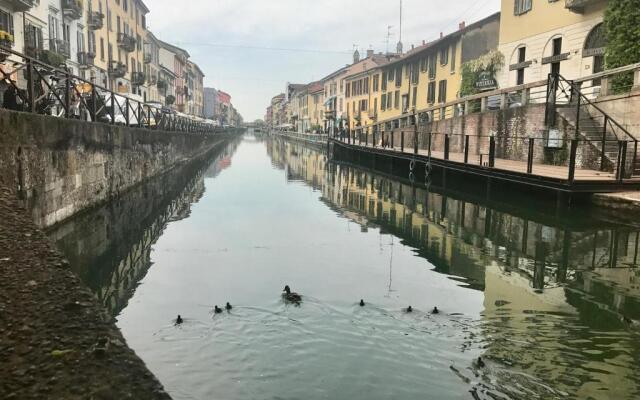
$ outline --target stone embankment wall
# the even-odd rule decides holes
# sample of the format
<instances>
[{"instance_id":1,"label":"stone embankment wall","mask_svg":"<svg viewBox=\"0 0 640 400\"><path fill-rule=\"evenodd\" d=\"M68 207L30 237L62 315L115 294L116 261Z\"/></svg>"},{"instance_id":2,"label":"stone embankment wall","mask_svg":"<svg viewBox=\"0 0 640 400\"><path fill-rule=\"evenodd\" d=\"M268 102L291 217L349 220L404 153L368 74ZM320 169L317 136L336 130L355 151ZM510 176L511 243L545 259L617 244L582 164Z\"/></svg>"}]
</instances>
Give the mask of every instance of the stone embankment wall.
<instances>
[{"instance_id":1,"label":"stone embankment wall","mask_svg":"<svg viewBox=\"0 0 640 400\"><path fill-rule=\"evenodd\" d=\"M640 139L640 88L637 88L628 93L621 95L616 95L606 96L598 99L597 104L600 108L615 120L637 139Z\"/></svg>"},{"instance_id":2,"label":"stone embankment wall","mask_svg":"<svg viewBox=\"0 0 640 400\"><path fill-rule=\"evenodd\" d=\"M82 211L109 200L148 178L167 171L176 166L206 153L223 140L227 139L226 135L210 136L174 132L154 131L73 120L9 111L0 109L0 185L10 188L21 200L39 227L50 227Z\"/></svg>"}]
</instances>

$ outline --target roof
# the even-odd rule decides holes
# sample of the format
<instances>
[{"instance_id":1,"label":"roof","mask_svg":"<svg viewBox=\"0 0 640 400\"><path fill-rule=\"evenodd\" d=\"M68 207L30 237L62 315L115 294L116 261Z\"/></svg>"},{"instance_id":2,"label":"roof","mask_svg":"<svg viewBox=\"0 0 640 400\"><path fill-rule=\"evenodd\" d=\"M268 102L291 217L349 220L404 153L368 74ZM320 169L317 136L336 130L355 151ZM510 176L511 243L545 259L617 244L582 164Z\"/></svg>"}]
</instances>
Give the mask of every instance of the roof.
<instances>
[{"instance_id":1,"label":"roof","mask_svg":"<svg viewBox=\"0 0 640 400\"><path fill-rule=\"evenodd\" d=\"M320 82L315 82L310 84L309 85L309 90L308 88L309 93L316 93L324 90L324 85Z\"/></svg>"},{"instance_id":2,"label":"roof","mask_svg":"<svg viewBox=\"0 0 640 400\"><path fill-rule=\"evenodd\" d=\"M185 50L169 43L165 42L161 40L158 40L160 45L164 48L176 54L182 53L184 55L188 58L190 57L189 53Z\"/></svg>"},{"instance_id":3,"label":"roof","mask_svg":"<svg viewBox=\"0 0 640 400\"><path fill-rule=\"evenodd\" d=\"M361 70L355 70L347 75L346 79L351 79L373 69L388 65L397 61L393 59L398 57L397 55L387 54L389 55L381 54L374 54L373 56L363 59L358 62L351 65L345 68L349 69L354 67L361 63L369 62L373 64Z\"/></svg>"},{"instance_id":4,"label":"roof","mask_svg":"<svg viewBox=\"0 0 640 400\"><path fill-rule=\"evenodd\" d=\"M194 67L195 67L202 77L205 77L205 75L198 65L194 62L192 61L188 61L188 64Z\"/></svg>"},{"instance_id":5,"label":"roof","mask_svg":"<svg viewBox=\"0 0 640 400\"><path fill-rule=\"evenodd\" d=\"M148 7L146 6L142 0L137 0L138 3L141 7L145 15L146 14L150 12L150 11Z\"/></svg>"},{"instance_id":6,"label":"roof","mask_svg":"<svg viewBox=\"0 0 640 400\"><path fill-rule=\"evenodd\" d=\"M388 63L388 65L394 65L400 63L417 56L439 45L440 44L463 35L468 32L500 18L501 13L497 12L485 18L475 22L465 27L431 42L425 44L414 48L406 53L401 57Z\"/></svg>"},{"instance_id":7,"label":"roof","mask_svg":"<svg viewBox=\"0 0 640 400\"><path fill-rule=\"evenodd\" d=\"M160 65L160 69L164 72L172 76L174 79L178 77L177 76L172 70L168 68L163 65Z\"/></svg>"}]
</instances>

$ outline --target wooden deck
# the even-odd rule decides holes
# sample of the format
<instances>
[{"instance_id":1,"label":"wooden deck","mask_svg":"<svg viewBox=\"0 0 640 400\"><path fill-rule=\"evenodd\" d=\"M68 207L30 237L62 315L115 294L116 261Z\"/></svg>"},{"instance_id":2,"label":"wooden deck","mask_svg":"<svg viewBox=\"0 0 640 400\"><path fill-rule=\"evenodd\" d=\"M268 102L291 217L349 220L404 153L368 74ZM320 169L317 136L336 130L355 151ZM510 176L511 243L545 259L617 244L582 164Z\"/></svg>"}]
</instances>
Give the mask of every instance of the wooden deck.
<instances>
[{"instance_id":1,"label":"wooden deck","mask_svg":"<svg viewBox=\"0 0 640 400\"><path fill-rule=\"evenodd\" d=\"M575 169L573 182L569 180L569 167L539 164L534 163L530 174L527 170L527 162L507 159L495 158L493 167L488 166L489 158L488 154L482 154L482 164L479 155L469 153L467 163L464 159L464 153L456 152L450 152L447 160L443 151L431 151L431 164L446 169L456 170L471 174L506 180L525 185L529 185L568 192L585 193L604 193L640 189L640 177L627 178L621 181L611 172L587 169ZM417 155L413 153L413 148L405 148L403 153L400 147L384 148L355 143L350 144L337 139L331 139L332 143L354 150L392 158L415 159L422 163L429 160L428 150L420 149Z\"/></svg>"}]
</instances>

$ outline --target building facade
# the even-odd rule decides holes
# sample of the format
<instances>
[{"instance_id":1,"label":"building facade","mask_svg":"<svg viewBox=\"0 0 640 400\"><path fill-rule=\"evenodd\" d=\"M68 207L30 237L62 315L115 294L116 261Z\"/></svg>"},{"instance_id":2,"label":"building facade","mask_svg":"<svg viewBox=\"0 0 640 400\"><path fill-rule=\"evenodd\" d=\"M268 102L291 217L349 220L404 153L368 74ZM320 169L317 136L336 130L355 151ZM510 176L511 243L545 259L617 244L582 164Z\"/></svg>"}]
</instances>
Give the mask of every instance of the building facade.
<instances>
[{"instance_id":1,"label":"building facade","mask_svg":"<svg viewBox=\"0 0 640 400\"><path fill-rule=\"evenodd\" d=\"M606 45L605 31L602 24L607 4L607 0L570 0L558 1L502 0L501 7L502 20L500 28L499 51L505 56L505 65L498 77L501 88L547 79L549 73L558 72L567 79L574 79L604 71L604 52Z\"/></svg>"},{"instance_id":2,"label":"building facade","mask_svg":"<svg viewBox=\"0 0 640 400\"><path fill-rule=\"evenodd\" d=\"M216 115L218 107L218 94L216 88L204 88L204 118L216 120L217 119Z\"/></svg>"}]
</instances>

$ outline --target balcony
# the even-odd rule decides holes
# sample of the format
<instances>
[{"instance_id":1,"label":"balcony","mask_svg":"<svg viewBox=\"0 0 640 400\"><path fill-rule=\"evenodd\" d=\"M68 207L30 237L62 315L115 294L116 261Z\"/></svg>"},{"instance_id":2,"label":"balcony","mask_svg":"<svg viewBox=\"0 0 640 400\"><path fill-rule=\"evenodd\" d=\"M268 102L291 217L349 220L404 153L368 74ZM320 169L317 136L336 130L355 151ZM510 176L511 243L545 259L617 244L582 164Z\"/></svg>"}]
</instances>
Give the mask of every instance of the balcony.
<instances>
[{"instance_id":1,"label":"balcony","mask_svg":"<svg viewBox=\"0 0 640 400\"><path fill-rule=\"evenodd\" d=\"M109 74L111 78L122 78L126 75L127 71L127 68L125 64L121 62L116 61L112 61L109 66Z\"/></svg>"},{"instance_id":2,"label":"balcony","mask_svg":"<svg viewBox=\"0 0 640 400\"><path fill-rule=\"evenodd\" d=\"M586 6L589 6L603 1L601 0L565 0L565 7L573 12L579 13L583 13Z\"/></svg>"},{"instance_id":3,"label":"balcony","mask_svg":"<svg viewBox=\"0 0 640 400\"><path fill-rule=\"evenodd\" d=\"M146 64L150 64L152 61L152 54L145 51L143 55L143 62Z\"/></svg>"},{"instance_id":4,"label":"balcony","mask_svg":"<svg viewBox=\"0 0 640 400\"><path fill-rule=\"evenodd\" d=\"M65 60L70 58L71 53L70 50L70 43L61 39L53 39L49 39L49 51L57 54L65 58Z\"/></svg>"},{"instance_id":5,"label":"balcony","mask_svg":"<svg viewBox=\"0 0 640 400\"><path fill-rule=\"evenodd\" d=\"M83 0L61 0L61 6L64 16L69 19L74 20L82 18L83 10Z\"/></svg>"},{"instance_id":6,"label":"balcony","mask_svg":"<svg viewBox=\"0 0 640 400\"><path fill-rule=\"evenodd\" d=\"M99 30L103 28L104 24L104 14L99 12L90 12L88 15L87 22L88 28L91 30Z\"/></svg>"},{"instance_id":7,"label":"balcony","mask_svg":"<svg viewBox=\"0 0 640 400\"><path fill-rule=\"evenodd\" d=\"M146 80L146 76L144 72L134 72L132 73L131 82L132 86L141 86L145 84Z\"/></svg>"},{"instance_id":8,"label":"balcony","mask_svg":"<svg viewBox=\"0 0 640 400\"><path fill-rule=\"evenodd\" d=\"M157 76L152 74L152 75L149 76L147 80L148 85L151 86L156 85L158 81L157 78Z\"/></svg>"},{"instance_id":9,"label":"balcony","mask_svg":"<svg viewBox=\"0 0 640 400\"><path fill-rule=\"evenodd\" d=\"M15 12L23 12L27 11L33 7L37 5L35 0L9 0L8 2L10 6L12 6Z\"/></svg>"},{"instance_id":10,"label":"balcony","mask_svg":"<svg viewBox=\"0 0 640 400\"><path fill-rule=\"evenodd\" d=\"M136 47L136 39L132 36L124 33L120 33L119 32L117 42L118 40L118 46L123 50L129 53L135 51Z\"/></svg>"},{"instance_id":11,"label":"balcony","mask_svg":"<svg viewBox=\"0 0 640 400\"><path fill-rule=\"evenodd\" d=\"M14 43L14 36L10 33L6 31L0 30L0 46L8 48L12 47Z\"/></svg>"},{"instance_id":12,"label":"balcony","mask_svg":"<svg viewBox=\"0 0 640 400\"><path fill-rule=\"evenodd\" d=\"M79 67L85 69L94 65L95 55L95 53L91 52L79 52L78 55L78 64L81 66Z\"/></svg>"},{"instance_id":13,"label":"balcony","mask_svg":"<svg viewBox=\"0 0 640 400\"><path fill-rule=\"evenodd\" d=\"M160 90L165 90L168 88L168 84L166 80L158 79L157 84L157 88Z\"/></svg>"}]
</instances>

